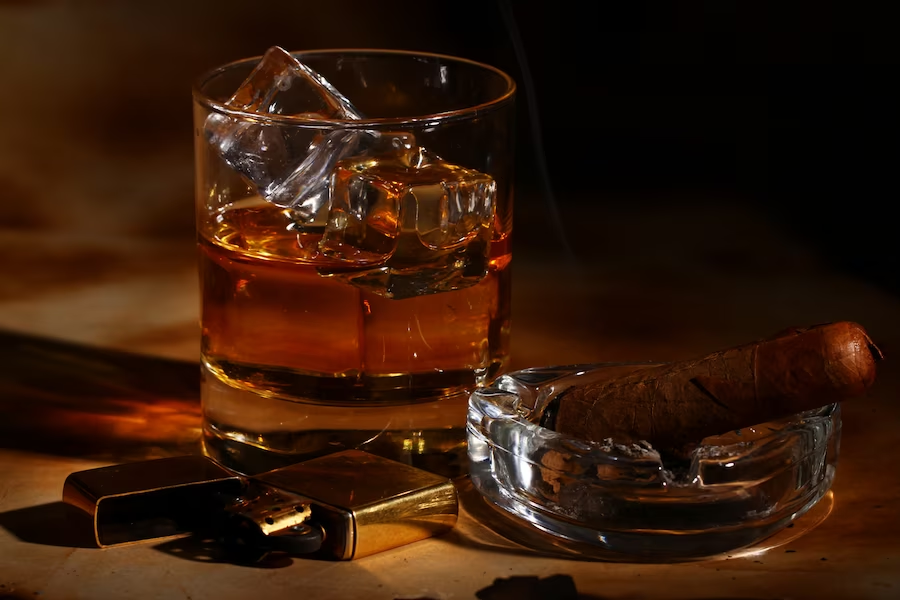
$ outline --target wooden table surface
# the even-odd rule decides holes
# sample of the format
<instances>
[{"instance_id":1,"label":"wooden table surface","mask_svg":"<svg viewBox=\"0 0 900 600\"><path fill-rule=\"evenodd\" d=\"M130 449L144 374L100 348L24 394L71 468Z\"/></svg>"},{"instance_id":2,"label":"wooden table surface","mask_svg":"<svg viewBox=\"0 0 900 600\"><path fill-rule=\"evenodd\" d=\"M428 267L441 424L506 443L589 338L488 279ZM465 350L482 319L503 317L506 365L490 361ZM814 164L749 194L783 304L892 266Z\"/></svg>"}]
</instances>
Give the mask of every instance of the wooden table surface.
<instances>
[{"instance_id":1,"label":"wooden table surface","mask_svg":"<svg viewBox=\"0 0 900 600\"><path fill-rule=\"evenodd\" d=\"M514 272L513 367L613 360L667 360L687 357L769 335L786 327L852 319L864 325L886 355L871 394L845 404L842 447L833 494L791 529L748 552L683 564L633 564L575 560L551 555L517 543L462 481L463 510L457 528L450 534L349 563L287 559L256 568L211 561L209 549L170 541L107 549L93 549L82 521L60 502L63 480L73 471L134 459L196 451L199 419L196 378L198 300L192 241L81 238L73 235L0 231L0 355L0 598L185 598L198 599L259 598L555 598L562 593L542 594L541 581L553 576L568 576L582 599L701 599L899 598L900 592L900 471L897 467L900 377L894 352L900 352L900 299L832 267L752 209L737 204L699 201L656 205L652 211L598 208L574 225L576 264L534 243L517 253Z\"/></svg>"}]
</instances>

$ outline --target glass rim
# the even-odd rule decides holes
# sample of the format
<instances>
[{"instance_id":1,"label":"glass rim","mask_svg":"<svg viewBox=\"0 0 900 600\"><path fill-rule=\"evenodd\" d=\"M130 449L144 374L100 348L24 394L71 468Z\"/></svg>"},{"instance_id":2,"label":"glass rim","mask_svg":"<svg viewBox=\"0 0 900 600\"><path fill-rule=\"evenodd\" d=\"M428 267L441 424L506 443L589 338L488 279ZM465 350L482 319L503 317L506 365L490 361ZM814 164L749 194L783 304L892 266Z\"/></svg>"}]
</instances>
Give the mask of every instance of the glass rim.
<instances>
[{"instance_id":1,"label":"glass rim","mask_svg":"<svg viewBox=\"0 0 900 600\"><path fill-rule=\"evenodd\" d=\"M487 64L456 56L419 51L366 48L336 48L288 52L301 61L303 56L326 55L373 55L421 57L466 64L497 75L506 83L506 88L502 94L486 102L459 109L408 117L368 118L356 120L344 119L316 119L304 116L252 112L228 107L224 102L213 99L203 91L204 87L215 78L232 69L259 62L262 55L236 60L208 70L196 79L192 87L192 94L194 101L216 112L244 120L294 126L302 128L326 128L359 129L381 128L385 126L425 125L472 118L496 110L511 102L516 92L516 82L504 71Z\"/></svg>"}]
</instances>

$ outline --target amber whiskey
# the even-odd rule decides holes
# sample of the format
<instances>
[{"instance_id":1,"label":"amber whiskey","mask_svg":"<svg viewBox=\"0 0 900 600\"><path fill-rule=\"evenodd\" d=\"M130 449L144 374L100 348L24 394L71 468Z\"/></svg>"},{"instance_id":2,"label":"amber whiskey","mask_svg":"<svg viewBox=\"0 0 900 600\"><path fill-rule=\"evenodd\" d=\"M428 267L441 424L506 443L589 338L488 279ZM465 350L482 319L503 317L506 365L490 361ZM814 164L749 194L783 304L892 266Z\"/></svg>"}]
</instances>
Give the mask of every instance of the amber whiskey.
<instances>
[{"instance_id":1,"label":"amber whiskey","mask_svg":"<svg viewBox=\"0 0 900 600\"><path fill-rule=\"evenodd\" d=\"M244 391L238 404L219 393L204 397L205 418L216 436L228 437L229 429L241 430L243 442L286 452L297 452L297 430L315 429L316 409L304 408L301 418L295 403L324 405L319 412L337 414L332 407L383 407L465 398L469 391L492 380L508 361L510 244L503 237L491 243L486 275L476 283L460 289L396 299L379 290L354 284L353 267L325 256L319 251L320 230L297 227L291 212L256 198L238 202L209 220L199 237L202 296L202 361L218 389ZM362 411L345 427L362 431L384 430L384 411ZM284 440L271 424L277 424L292 436ZM428 419L440 427L440 418L433 408ZM453 408L464 419L465 404ZM252 397L259 407L246 405ZM239 411L240 423L231 423ZM254 414L261 417L254 427Z\"/></svg>"}]
</instances>

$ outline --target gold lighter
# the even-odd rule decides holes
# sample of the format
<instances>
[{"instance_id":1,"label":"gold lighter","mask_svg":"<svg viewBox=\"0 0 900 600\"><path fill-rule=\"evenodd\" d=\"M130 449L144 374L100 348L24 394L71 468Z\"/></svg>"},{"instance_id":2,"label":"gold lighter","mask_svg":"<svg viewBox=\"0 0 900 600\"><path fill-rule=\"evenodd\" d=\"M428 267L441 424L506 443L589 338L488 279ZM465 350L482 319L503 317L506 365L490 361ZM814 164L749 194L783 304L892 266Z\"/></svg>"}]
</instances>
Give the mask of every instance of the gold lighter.
<instances>
[{"instance_id":1,"label":"gold lighter","mask_svg":"<svg viewBox=\"0 0 900 600\"><path fill-rule=\"evenodd\" d=\"M105 547L194 533L214 531L232 558L242 562L253 561L274 551L344 560L359 558L446 532L454 526L458 512L457 493L452 481L419 469L358 450L347 450L251 477L238 476L203 456L179 457L112 466L73 473L65 481L62 499L92 515L96 544Z\"/></svg>"}]
</instances>

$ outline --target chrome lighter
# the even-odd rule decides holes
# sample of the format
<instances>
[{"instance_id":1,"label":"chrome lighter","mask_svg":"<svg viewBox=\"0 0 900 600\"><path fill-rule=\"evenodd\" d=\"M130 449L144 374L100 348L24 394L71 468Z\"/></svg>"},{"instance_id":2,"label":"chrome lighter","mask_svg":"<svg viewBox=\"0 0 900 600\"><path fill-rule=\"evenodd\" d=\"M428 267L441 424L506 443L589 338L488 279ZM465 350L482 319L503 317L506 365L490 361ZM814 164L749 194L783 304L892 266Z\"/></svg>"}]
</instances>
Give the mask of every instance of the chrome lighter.
<instances>
[{"instance_id":1,"label":"chrome lighter","mask_svg":"<svg viewBox=\"0 0 900 600\"><path fill-rule=\"evenodd\" d=\"M63 499L92 515L97 545L104 547L172 536L214 531L234 559L243 562L256 560L274 551L344 560L359 558L446 532L454 526L458 512L457 492L451 481L419 469L357 450L347 450L251 477L235 475L205 457L191 456L140 462L72 473L64 484Z\"/></svg>"}]
</instances>

